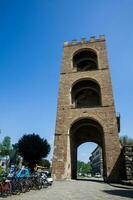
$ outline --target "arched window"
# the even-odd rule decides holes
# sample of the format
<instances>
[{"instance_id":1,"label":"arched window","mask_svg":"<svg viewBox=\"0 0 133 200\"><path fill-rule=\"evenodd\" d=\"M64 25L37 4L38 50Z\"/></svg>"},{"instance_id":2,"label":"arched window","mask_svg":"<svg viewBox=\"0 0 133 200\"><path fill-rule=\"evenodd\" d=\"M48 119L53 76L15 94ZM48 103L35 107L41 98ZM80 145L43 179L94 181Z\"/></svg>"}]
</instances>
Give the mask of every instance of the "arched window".
<instances>
[{"instance_id":1,"label":"arched window","mask_svg":"<svg viewBox=\"0 0 133 200\"><path fill-rule=\"evenodd\" d=\"M90 80L82 80L75 83L75 84L72 88L71 94L72 100L72 104L76 105L75 106L75 108L83 108L99 106L101 105L101 94L99 85L94 81Z\"/></svg>"},{"instance_id":2,"label":"arched window","mask_svg":"<svg viewBox=\"0 0 133 200\"><path fill-rule=\"evenodd\" d=\"M87 49L83 50L75 54L73 58L73 67L76 67L77 69L77 71L81 71L94 70L98 69L98 64L96 52L95 54L93 50L92 52L90 49L85 50Z\"/></svg>"}]
</instances>

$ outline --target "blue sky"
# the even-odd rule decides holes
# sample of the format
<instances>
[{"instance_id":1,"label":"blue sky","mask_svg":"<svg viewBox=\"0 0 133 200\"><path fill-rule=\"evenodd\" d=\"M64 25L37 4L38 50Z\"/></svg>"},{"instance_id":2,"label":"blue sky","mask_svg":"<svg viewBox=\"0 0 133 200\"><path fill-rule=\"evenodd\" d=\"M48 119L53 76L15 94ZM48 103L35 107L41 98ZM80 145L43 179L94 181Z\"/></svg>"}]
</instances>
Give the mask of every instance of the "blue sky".
<instances>
[{"instance_id":1,"label":"blue sky","mask_svg":"<svg viewBox=\"0 0 133 200\"><path fill-rule=\"evenodd\" d=\"M25 133L30 133L34 132L39 134L46 139L52 144L53 140L55 125L57 98L60 68L61 64L62 48L64 40L80 39L84 37L88 38L93 35L97 37L101 34L105 34L107 41L108 55L112 80L114 97L115 99L116 111L121 113L121 131L120 135L126 134L132 138L133 123L132 122L133 116L132 112L133 94L133 86L132 82L133 66L133 4L133 0L81 0L25 0L1 0L0 3L0 122L1 136L0 141L4 136L9 135L14 143ZM80 148L79 159L88 161L88 155L94 145L87 144Z\"/></svg>"}]
</instances>

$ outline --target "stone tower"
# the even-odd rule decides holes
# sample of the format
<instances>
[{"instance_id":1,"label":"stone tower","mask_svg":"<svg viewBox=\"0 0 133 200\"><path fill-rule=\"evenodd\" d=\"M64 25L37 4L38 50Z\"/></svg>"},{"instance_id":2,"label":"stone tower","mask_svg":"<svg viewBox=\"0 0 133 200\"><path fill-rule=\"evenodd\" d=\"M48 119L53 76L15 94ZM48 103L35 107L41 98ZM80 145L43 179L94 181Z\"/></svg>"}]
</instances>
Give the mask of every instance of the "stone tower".
<instances>
[{"instance_id":1,"label":"stone tower","mask_svg":"<svg viewBox=\"0 0 133 200\"><path fill-rule=\"evenodd\" d=\"M103 170L104 180L109 181L117 181L120 177L120 173L117 166L120 154L120 146L118 134L119 130L119 121L115 111L110 74L105 43L105 38L103 35L96 39L92 36L88 42L84 37L79 43L75 39L70 43L64 42L62 65L60 76L60 85L58 103L55 135L54 148L54 153L52 167L52 172L54 179L58 180L69 179L76 179L77 169L77 150L78 146L86 142L94 142L102 147L103 157Z\"/></svg>"}]
</instances>

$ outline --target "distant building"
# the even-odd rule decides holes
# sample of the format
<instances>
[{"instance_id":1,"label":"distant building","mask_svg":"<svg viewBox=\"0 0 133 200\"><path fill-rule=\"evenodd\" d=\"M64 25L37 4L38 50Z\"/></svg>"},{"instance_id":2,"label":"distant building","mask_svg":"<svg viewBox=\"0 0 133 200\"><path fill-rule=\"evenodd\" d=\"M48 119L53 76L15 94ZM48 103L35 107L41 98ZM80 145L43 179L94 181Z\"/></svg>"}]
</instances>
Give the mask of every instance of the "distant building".
<instances>
[{"instance_id":1,"label":"distant building","mask_svg":"<svg viewBox=\"0 0 133 200\"><path fill-rule=\"evenodd\" d=\"M90 159L89 157L92 168L92 173L94 176L97 172L98 173L102 175L103 175L103 163L102 152L102 148L99 146L97 146L93 152L91 154Z\"/></svg>"}]
</instances>

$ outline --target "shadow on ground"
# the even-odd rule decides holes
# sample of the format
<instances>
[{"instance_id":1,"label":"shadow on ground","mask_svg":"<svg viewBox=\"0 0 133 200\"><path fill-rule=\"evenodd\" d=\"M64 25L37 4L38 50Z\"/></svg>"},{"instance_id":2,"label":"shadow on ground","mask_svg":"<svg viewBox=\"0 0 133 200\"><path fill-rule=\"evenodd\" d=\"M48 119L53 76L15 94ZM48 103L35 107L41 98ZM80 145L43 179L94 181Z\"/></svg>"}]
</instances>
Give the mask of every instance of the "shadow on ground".
<instances>
[{"instance_id":1,"label":"shadow on ground","mask_svg":"<svg viewBox=\"0 0 133 200\"><path fill-rule=\"evenodd\" d=\"M121 189L128 189L133 190L133 186L126 185L118 184L108 183L110 186Z\"/></svg>"},{"instance_id":2,"label":"shadow on ground","mask_svg":"<svg viewBox=\"0 0 133 200\"><path fill-rule=\"evenodd\" d=\"M133 197L133 190L129 189L118 189L114 190L115 189L111 190L104 190L102 191L108 194L110 194L116 196L123 197L127 197L132 199Z\"/></svg>"}]
</instances>

